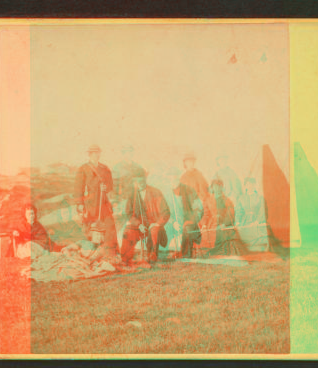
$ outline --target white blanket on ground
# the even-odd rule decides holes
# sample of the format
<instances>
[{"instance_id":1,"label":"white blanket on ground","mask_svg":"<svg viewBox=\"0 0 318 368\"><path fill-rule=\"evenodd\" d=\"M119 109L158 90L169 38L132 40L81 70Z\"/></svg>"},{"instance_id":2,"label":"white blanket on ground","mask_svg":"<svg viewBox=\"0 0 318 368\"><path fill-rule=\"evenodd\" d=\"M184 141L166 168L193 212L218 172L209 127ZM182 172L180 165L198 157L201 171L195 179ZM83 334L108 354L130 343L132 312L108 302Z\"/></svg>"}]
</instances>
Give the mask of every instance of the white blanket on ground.
<instances>
[{"instance_id":1,"label":"white blanket on ground","mask_svg":"<svg viewBox=\"0 0 318 368\"><path fill-rule=\"evenodd\" d=\"M34 280L45 282L53 281L76 280L103 276L111 272L115 272L116 268L110 263L105 260L94 260L93 255L95 251L82 250L79 246L72 244L59 253L55 252L48 253L44 253L33 259L32 260L31 265L25 268L21 271L21 275Z\"/></svg>"},{"instance_id":2,"label":"white blanket on ground","mask_svg":"<svg viewBox=\"0 0 318 368\"><path fill-rule=\"evenodd\" d=\"M179 260L182 262L187 263L212 264L214 265L218 264L230 266L237 267L243 267L248 265L249 264L247 261L235 259L214 258L206 259L190 259L184 258Z\"/></svg>"}]
</instances>

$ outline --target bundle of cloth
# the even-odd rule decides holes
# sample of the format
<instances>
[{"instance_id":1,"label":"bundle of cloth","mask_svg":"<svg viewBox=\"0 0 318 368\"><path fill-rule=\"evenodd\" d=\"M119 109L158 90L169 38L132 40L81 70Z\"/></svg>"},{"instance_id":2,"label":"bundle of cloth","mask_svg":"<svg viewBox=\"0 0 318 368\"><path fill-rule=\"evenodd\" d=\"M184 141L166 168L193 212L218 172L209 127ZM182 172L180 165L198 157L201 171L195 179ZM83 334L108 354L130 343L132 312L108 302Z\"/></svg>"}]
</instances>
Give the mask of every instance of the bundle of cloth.
<instances>
[{"instance_id":1,"label":"bundle of cloth","mask_svg":"<svg viewBox=\"0 0 318 368\"><path fill-rule=\"evenodd\" d=\"M104 276L117 270L112 263L117 264L114 259L111 263L105 260L100 249L94 247L90 241L81 241L80 244L71 244L65 247L59 252L49 252L36 243L32 243L31 246L32 261L30 266L26 267L21 271L21 275L34 280L43 282L85 279Z\"/></svg>"},{"instance_id":2,"label":"bundle of cloth","mask_svg":"<svg viewBox=\"0 0 318 368\"><path fill-rule=\"evenodd\" d=\"M41 281L45 282L52 281L75 280L96 277L100 277L116 271L116 266L119 262L118 256L110 257L106 253L106 249L101 247L89 240L78 225L72 221L69 222L59 221L52 232L50 237L46 230L37 219L37 209L32 205L27 205L23 211L23 216L19 228L13 231L17 245L17 257L21 259L31 259L30 264L22 269L21 275L37 281Z\"/></svg>"}]
</instances>

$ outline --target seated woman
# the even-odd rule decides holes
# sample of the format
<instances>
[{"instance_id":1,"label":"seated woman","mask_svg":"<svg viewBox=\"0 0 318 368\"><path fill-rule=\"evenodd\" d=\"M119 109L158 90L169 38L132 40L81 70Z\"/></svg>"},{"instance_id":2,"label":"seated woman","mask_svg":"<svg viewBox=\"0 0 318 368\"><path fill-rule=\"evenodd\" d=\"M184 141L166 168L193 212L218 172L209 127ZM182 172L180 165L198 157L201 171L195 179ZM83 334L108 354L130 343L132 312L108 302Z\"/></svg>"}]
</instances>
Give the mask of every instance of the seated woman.
<instances>
[{"instance_id":1,"label":"seated woman","mask_svg":"<svg viewBox=\"0 0 318 368\"><path fill-rule=\"evenodd\" d=\"M212 195L210 198L210 210L215 219L214 222L216 224L215 247L208 252L209 255L228 256L239 256L248 254L248 251L244 243L242 242L238 233L234 227L235 221L235 215L234 206L231 200L224 195L223 190L223 182L220 180L213 180L211 185Z\"/></svg>"},{"instance_id":2,"label":"seated woman","mask_svg":"<svg viewBox=\"0 0 318 368\"><path fill-rule=\"evenodd\" d=\"M239 198L236 209L236 226L238 227L240 235L243 240L249 247L251 251L271 251L283 257L288 253L281 245L274 235L270 225L267 223L268 217L268 211L266 202L264 197L259 194L256 189L256 180L252 177L248 177L244 179L245 193Z\"/></svg>"},{"instance_id":3,"label":"seated woman","mask_svg":"<svg viewBox=\"0 0 318 368\"><path fill-rule=\"evenodd\" d=\"M50 251L49 246L49 238L47 233L43 226L37 221L37 211L36 207L31 204L27 204L23 210L23 219L19 228L13 231L13 236L17 237L16 238L17 250L17 258L24 258L31 257L32 259L37 257Z\"/></svg>"}]
</instances>

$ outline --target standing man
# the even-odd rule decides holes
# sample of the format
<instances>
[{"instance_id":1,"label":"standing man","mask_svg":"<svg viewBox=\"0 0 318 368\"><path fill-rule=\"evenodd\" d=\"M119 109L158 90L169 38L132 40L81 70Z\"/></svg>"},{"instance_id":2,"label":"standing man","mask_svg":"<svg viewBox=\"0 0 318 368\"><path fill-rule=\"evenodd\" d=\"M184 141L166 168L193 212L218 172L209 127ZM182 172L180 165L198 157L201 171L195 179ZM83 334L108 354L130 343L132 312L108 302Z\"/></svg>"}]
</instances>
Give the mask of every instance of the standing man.
<instances>
[{"instance_id":1,"label":"standing man","mask_svg":"<svg viewBox=\"0 0 318 368\"><path fill-rule=\"evenodd\" d=\"M191 186L181 183L179 178L178 171L172 168L167 173L167 177L171 186L171 197L170 201L173 205L173 214L172 216L173 228L176 232L176 239L180 233L182 234L181 241L181 256L184 258L193 258L193 249L194 243L200 245L202 236L198 225L202 218L204 213L203 205L196 191Z\"/></svg>"},{"instance_id":2,"label":"standing man","mask_svg":"<svg viewBox=\"0 0 318 368\"><path fill-rule=\"evenodd\" d=\"M113 188L112 174L109 168L99 162L101 153L100 147L96 145L91 145L88 150L89 162L81 166L77 172L75 184L75 195L74 195L77 205L77 210L83 217L83 221L84 231L89 235L92 225L96 227L96 222L105 229L105 237L103 246L109 250L111 255L117 255L119 251L118 248L117 236L112 207L107 195Z\"/></svg>"},{"instance_id":3,"label":"standing man","mask_svg":"<svg viewBox=\"0 0 318 368\"><path fill-rule=\"evenodd\" d=\"M196 156L191 151L185 155L183 159L183 163L185 171L180 179L180 183L189 187L193 188L197 195L201 201L204 209L204 213L202 219L199 224L199 226L202 230L203 227L209 229L212 225L212 219L210 214L208 205L209 191L209 187L208 183L201 172L195 167L196 163ZM203 232L202 236L201 247L211 247L213 246L209 232Z\"/></svg>"},{"instance_id":4,"label":"standing man","mask_svg":"<svg viewBox=\"0 0 318 368\"><path fill-rule=\"evenodd\" d=\"M204 202L208 194L208 183L201 172L195 167L196 161L196 156L191 152L184 155L183 162L184 167L185 171L183 175L181 176L180 181L181 183L191 187L195 190L201 201Z\"/></svg>"},{"instance_id":5,"label":"standing man","mask_svg":"<svg viewBox=\"0 0 318 368\"><path fill-rule=\"evenodd\" d=\"M168 221L170 217L170 211L166 201L161 191L151 186L147 185L145 169L140 169L136 176L133 191L127 202L126 208L126 212L129 219L124 231L121 250L122 261L129 266L133 258L135 246L139 240L145 241L147 250L147 257L148 261L156 261L158 257L159 245L166 247L168 241L165 229L165 225Z\"/></svg>"}]
</instances>

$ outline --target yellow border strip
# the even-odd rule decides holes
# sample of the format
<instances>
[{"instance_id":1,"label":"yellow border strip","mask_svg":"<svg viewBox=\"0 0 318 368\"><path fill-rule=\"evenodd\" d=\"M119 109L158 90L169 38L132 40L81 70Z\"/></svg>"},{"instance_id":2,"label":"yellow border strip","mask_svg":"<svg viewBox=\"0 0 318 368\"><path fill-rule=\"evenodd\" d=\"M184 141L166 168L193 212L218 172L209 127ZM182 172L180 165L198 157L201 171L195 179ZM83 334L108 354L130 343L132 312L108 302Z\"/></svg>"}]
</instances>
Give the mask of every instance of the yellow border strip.
<instances>
[{"instance_id":1,"label":"yellow border strip","mask_svg":"<svg viewBox=\"0 0 318 368\"><path fill-rule=\"evenodd\" d=\"M271 360L294 360L298 359L305 360L317 360L318 354L0 354L0 359L54 359L84 359L97 360L102 359L117 360L122 359L126 360L149 359L155 360L160 359L164 360L168 359L181 360L189 359L194 360L212 359L221 360L252 360L256 359Z\"/></svg>"},{"instance_id":2,"label":"yellow border strip","mask_svg":"<svg viewBox=\"0 0 318 368\"><path fill-rule=\"evenodd\" d=\"M8 19L0 19L0 26L3 25L64 25L109 24L234 24L268 24L279 23L283 24L298 23L318 23L318 18L309 19L303 18L297 19L287 18L289 19L273 18L272 19L264 18L250 19L246 18L240 19L241 18L221 19L217 18L213 19L207 18L165 18L167 19L159 18L90 18L92 19L85 18L81 19L73 18L65 19L67 18L49 18L45 19L41 18L24 18L22 19L14 18Z\"/></svg>"}]
</instances>

